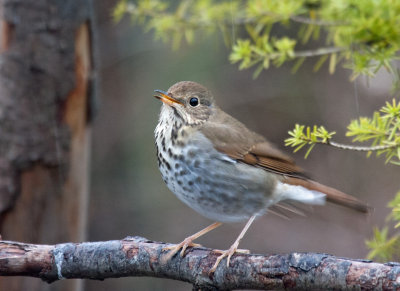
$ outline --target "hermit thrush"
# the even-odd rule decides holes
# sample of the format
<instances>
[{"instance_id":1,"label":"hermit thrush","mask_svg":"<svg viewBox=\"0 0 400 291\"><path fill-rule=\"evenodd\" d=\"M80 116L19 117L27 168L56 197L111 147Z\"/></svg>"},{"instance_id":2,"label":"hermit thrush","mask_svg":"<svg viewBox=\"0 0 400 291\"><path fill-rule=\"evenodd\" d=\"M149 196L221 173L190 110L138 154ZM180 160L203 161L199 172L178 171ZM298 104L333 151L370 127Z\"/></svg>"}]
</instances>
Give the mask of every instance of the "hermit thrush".
<instances>
[{"instance_id":1,"label":"hermit thrush","mask_svg":"<svg viewBox=\"0 0 400 291\"><path fill-rule=\"evenodd\" d=\"M231 256L236 252L240 241L256 217L264 214L269 208L285 201L296 201L309 204L319 205L328 200L364 212L368 210L367 206L355 198L337 190L310 180L292 160L272 145L262 136L251 131L238 121L223 111L216 105L213 95L203 86L194 82L184 81L171 86L167 92L156 90L156 97L163 102L155 135L158 163L163 179L171 191L186 204L202 215L216 222L186 239L174 247L170 254L170 258L182 248L182 256L188 246L197 246L192 241L219 226L223 222L237 222L249 220L233 245L219 256L210 272L214 272L222 258L227 257L228 267Z\"/></svg>"}]
</instances>

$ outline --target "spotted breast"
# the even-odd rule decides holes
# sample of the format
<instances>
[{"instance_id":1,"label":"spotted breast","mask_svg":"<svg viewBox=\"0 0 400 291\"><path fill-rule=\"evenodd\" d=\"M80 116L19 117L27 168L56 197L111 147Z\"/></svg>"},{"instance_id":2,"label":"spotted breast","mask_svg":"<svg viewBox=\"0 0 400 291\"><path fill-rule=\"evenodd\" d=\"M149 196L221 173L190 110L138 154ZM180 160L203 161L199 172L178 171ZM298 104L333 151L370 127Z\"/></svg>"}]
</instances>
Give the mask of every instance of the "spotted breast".
<instances>
[{"instance_id":1,"label":"spotted breast","mask_svg":"<svg viewBox=\"0 0 400 291\"><path fill-rule=\"evenodd\" d=\"M180 199L189 206L204 216L217 221L226 222L236 222L245 220L256 213L263 214L269 205L274 203L274 197L267 193L272 193L275 181L268 172L236 161L215 149L210 141L199 130L177 118L175 111L170 107L163 104L159 122L155 130L155 141L157 152L158 163L162 177L170 190Z\"/></svg>"}]
</instances>

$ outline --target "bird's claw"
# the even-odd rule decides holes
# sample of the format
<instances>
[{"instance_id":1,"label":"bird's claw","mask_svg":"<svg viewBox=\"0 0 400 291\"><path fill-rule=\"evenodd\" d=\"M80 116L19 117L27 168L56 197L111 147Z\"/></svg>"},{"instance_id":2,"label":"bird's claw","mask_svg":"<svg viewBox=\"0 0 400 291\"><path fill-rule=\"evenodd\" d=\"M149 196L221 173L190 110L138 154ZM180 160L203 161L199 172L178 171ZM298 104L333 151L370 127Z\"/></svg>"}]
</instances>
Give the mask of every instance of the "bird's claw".
<instances>
[{"instance_id":1,"label":"bird's claw","mask_svg":"<svg viewBox=\"0 0 400 291\"><path fill-rule=\"evenodd\" d=\"M229 269L230 261L230 260L233 255L233 254L238 253L249 254L250 252L249 250L245 249L237 249L238 245L234 244L227 250L215 250L213 251L221 254L217 259L215 263L211 269L210 268L209 274L211 274L215 272L220 262L226 257L227 257L227 266Z\"/></svg>"},{"instance_id":2,"label":"bird's claw","mask_svg":"<svg viewBox=\"0 0 400 291\"><path fill-rule=\"evenodd\" d=\"M193 243L193 239L191 237L187 237L189 238L186 238L180 243L172 246L164 247L163 250L170 250L167 255L166 260L168 260L171 258L181 249L180 256L183 257L187 248L190 247L201 247L201 245L196 243Z\"/></svg>"}]
</instances>

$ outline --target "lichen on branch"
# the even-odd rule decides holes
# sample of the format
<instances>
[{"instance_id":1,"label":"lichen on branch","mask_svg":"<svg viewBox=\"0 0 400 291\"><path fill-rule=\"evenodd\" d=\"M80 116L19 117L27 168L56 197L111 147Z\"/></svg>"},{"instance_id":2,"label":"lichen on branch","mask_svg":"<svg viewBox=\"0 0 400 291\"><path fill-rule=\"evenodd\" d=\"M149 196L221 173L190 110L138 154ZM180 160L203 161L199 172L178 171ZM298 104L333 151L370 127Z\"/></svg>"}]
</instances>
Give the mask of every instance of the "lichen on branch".
<instances>
[{"instance_id":1,"label":"lichen on branch","mask_svg":"<svg viewBox=\"0 0 400 291\"><path fill-rule=\"evenodd\" d=\"M151 241L141 237L129 237L122 240L117 240L100 242L68 243L53 245L38 245L7 241L0 241L0 276L27 276L40 278L50 283L62 279L82 278L96 280L103 280L109 278L136 276L146 276L172 279L190 283L197 289L206 290L258 289L267 290L362 290L378 288L385 290L394 290L399 287L400 275L399 265L395 263L381 264L370 261L339 258L327 254L309 253L271 254L267 255L245 254L235 254L232 258L229 269L225 264L221 264L213 275L208 274L210 269L219 255L217 251L204 248L188 248L183 258L178 254L166 261L167 244Z\"/></svg>"}]
</instances>

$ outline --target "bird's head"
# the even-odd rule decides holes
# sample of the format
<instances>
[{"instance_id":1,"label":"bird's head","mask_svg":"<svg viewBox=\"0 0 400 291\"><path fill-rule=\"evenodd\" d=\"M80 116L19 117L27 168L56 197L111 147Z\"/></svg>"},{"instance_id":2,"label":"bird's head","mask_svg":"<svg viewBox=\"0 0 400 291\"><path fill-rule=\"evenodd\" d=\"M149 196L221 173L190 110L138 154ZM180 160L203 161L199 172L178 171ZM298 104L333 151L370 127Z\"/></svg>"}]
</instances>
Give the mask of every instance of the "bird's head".
<instances>
[{"instance_id":1,"label":"bird's head","mask_svg":"<svg viewBox=\"0 0 400 291\"><path fill-rule=\"evenodd\" d=\"M168 110L173 110L175 118L180 118L185 124L192 125L199 125L206 121L214 111L215 107L215 101L210 91L203 86L195 82L189 81L183 81L175 84L169 88L167 92L160 90L155 90L156 94L154 97L161 100L164 104L163 106Z\"/></svg>"}]
</instances>

